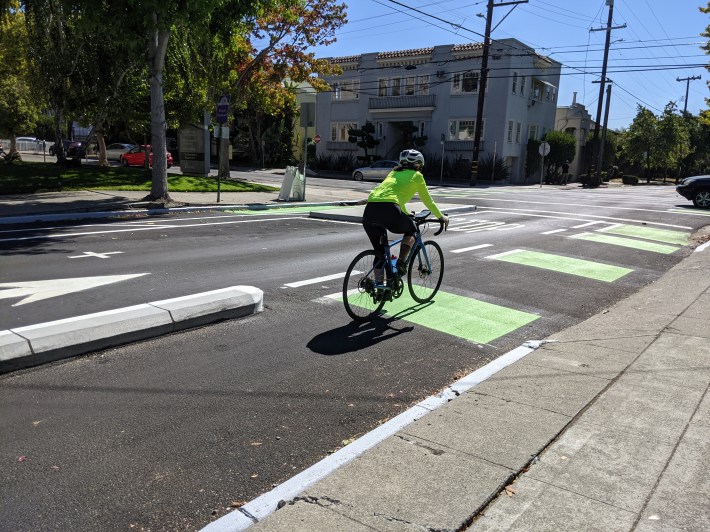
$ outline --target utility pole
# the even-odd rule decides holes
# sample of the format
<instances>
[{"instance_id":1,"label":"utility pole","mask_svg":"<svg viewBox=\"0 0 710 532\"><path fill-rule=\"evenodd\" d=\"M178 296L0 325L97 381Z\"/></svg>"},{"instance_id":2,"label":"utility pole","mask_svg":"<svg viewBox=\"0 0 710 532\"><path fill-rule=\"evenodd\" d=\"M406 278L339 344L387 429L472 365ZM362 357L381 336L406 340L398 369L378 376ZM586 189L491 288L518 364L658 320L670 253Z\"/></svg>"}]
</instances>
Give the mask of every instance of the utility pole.
<instances>
[{"instance_id":1,"label":"utility pole","mask_svg":"<svg viewBox=\"0 0 710 532\"><path fill-rule=\"evenodd\" d=\"M487 7L486 24L482 54L481 69L479 80L477 110L474 134L474 142L471 166L471 175L470 186L475 186L477 180L480 149L480 144L482 129L482 120L488 73L488 59L490 50L492 18L494 7L500 7L510 5L514 6L524 3L528 3L529 0L522 0L503 2L494 5L494 0L488 0Z\"/></svg>"},{"instance_id":2,"label":"utility pole","mask_svg":"<svg viewBox=\"0 0 710 532\"><path fill-rule=\"evenodd\" d=\"M608 118L609 114L610 102L612 86L612 81L607 79L605 83L608 83L607 88L606 103L604 115L604 122L603 124L601 141L599 147L599 152L597 168L601 169L603 162L604 151L606 139L607 131Z\"/></svg>"},{"instance_id":3,"label":"utility pole","mask_svg":"<svg viewBox=\"0 0 710 532\"><path fill-rule=\"evenodd\" d=\"M677 82L686 81L686 90L685 95L683 115L685 116L687 113L687 104L689 92L689 85L690 81L694 80L698 80L702 79L700 75L696 76L695 76L683 78L677 78Z\"/></svg>"},{"instance_id":4,"label":"utility pole","mask_svg":"<svg viewBox=\"0 0 710 532\"><path fill-rule=\"evenodd\" d=\"M604 87L606 78L609 48L610 46L611 31L614 29L621 29L626 27L626 24L616 27L612 26L613 18L613 14L614 0L606 0L606 5L609 6L608 20L606 28L589 29L590 32L597 31L606 31L606 36L602 70L598 102L593 140L597 155L601 150L599 144L599 133L602 109L604 97ZM594 180L590 182L590 186L598 186L601 182L600 174L602 169L597 165Z\"/></svg>"}]
</instances>

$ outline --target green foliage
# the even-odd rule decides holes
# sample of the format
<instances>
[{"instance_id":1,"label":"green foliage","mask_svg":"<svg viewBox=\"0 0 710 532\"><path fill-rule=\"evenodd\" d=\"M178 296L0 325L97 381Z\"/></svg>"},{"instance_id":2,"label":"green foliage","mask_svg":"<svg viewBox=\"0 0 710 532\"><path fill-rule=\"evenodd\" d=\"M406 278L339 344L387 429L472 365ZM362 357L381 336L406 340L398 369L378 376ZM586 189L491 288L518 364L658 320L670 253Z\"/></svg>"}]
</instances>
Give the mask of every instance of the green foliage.
<instances>
[{"instance_id":1,"label":"green foliage","mask_svg":"<svg viewBox=\"0 0 710 532\"><path fill-rule=\"evenodd\" d=\"M526 178L535 174L540 167L541 162L540 161L539 148L541 144L541 141L534 139L529 139L526 148L526 155L525 174Z\"/></svg>"},{"instance_id":2,"label":"green foliage","mask_svg":"<svg viewBox=\"0 0 710 532\"><path fill-rule=\"evenodd\" d=\"M24 12L15 5L15 9L0 17L0 135L14 136L34 132L39 113L41 101L31 86L30 68L27 59L27 52L30 48Z\"/></svg>"},{"instance_id":3,"label":"green foliage","mask_svg":"<svg viewBox=\"0 0 710 532\"><path fill-rule=\"evenodd\" d=\"M142 169L117 167L105 168L91 165L69 168L55 164L22 162L10 165L0 165L0 194L32 193L61 190L128 190L149 191L151 187L151 177ZM172 191L197 192L217 192L217 182L214 177L183 176L171 174L168 179ZM240 181L221 181L221 192L273 191L278 189L273 187Z\"/></svg>"},{"instance_id":4,"label":"green foliage","mask_svg":"<svg viewBox=\"0 0 710 532\"><path fill-rule=\"evenodd\" d=\"M478 179L486 181L498 181L508 179L510 176L510 167L505 164L503 158L492 154L487 154L479 160L478 173Z\"/></svg>"},{"instance_id":5,"label":"green foliage","mask_svg":"<svg viewBox=\"0 0 710 532\"><path fill-rule=\"evenodd\" d=\"M550 143L550 152L545 158L545 163L548 168L548 174L556 174L558 169L565 161L572 162L576 154L576 141L573 135L562 131L550 130L543 136L543 141ZM538 160L540 156L538 152Z\"/></svg>"},{"instance_id":6,"label":"green foliage","mask_svg":"<svg viewBox=\"0 0 710 532\"><path fill-rule=\"evenodd\" d=\"M364 150L364 163L368 165L371 161L371 157L367 152L376 148L381 142L374 137L375 127L371 122L367 121L361 128L348 129L348 141L355 144L359 147Z\"/></svg>"},{"instance_id":7,"label":"green foliage","mask_svg":"<svg viewBox=\"0 0 710 532\"><path fill-rule=\"evenodd\" d=\"M337 155L332 154L328 155L317 155L313 161L311 167L316 169L340 172L348 172L353 170L356 164L356 160L354 156L348 154L346 155Z\"/></svg>"}]
</instances>

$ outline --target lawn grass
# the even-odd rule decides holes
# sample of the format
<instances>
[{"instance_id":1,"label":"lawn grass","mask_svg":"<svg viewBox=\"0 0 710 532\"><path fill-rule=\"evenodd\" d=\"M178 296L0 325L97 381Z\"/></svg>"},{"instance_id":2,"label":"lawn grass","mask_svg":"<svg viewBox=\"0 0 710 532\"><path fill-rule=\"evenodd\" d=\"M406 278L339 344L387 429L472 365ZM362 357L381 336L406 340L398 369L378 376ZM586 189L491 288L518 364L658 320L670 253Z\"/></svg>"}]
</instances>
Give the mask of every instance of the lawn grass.
<instances>
[{"instance_id":1,"label":"lawn grass","mask_svg":"<svg viewBox=\"0 0 710 532\"><path fill-rule=\"evenodd\" d=\"M120 190L151 191L151 177L143 168L103 167L92 165L84 165L77 167L66 167L53 163L18 162L10 164L0 164L0 195L61 191L92 190ZM168 174L168 189L172 192L217 192L217 177L205 177ZM274 191L279 189L273 187L241 181L223 180L220 187L222 192L249 192Z\"/></svg>"}]
</instances>

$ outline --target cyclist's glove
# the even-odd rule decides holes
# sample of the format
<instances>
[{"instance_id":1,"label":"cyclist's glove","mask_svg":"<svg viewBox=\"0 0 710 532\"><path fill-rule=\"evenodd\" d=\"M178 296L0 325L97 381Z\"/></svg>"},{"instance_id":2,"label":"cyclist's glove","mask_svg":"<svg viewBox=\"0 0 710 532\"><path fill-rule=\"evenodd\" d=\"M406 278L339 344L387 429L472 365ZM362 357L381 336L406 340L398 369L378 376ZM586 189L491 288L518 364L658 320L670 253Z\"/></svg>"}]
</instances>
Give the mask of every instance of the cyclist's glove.
<instances>
[{"instance_id":1,"label":"cyclist's glove","mask_svg":"<svg viewBox=\"0 0 710 532\"><path fill-rule=\"evenodd\" d=\"M443 223L445 229L447 229L449 224L449 218L447 215L443 215L442 213L442 215L439 219L439 221Z\"/></svg>"}]
</instances>

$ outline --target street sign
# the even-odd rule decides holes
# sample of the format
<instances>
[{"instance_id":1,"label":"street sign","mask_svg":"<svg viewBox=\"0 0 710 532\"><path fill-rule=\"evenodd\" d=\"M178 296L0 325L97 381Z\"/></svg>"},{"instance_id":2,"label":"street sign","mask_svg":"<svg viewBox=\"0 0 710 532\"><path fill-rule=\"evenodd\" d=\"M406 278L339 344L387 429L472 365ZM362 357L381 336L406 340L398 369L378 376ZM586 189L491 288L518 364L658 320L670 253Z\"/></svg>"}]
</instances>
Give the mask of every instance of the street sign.
<instances>
[{"instance_id":1,"label":"street sign","mask_svg":"<svg viewBox=\"0 0 710 532\"><path fill-rule=\"evenodd\" d=\"M550 152L550 144L546 142L542 142L539 147L539 154L544 157L548 155Z\"/></svg>"},{"instance_id":2,"label":"street sign","mask_svg":"<svg viewBox=\"0 0 710 532\"><path fill-rule=\"evenodd\" d=\"M230 100L230 95L226 94L221 96L217 104L216 115L216 119L218 123L222 124L228 121L228 116Z\"/></svg>"},{"instance_id":3,"label":"street sign","mask_svg":"<svg viewBox=\"0 0 710 532\"><path fill-rule=\"evenodd\" d=\"M316 144L321 142L321 136L317 134L316 136L315 134L314 140Z\"/></svg>"}]
</instances>

